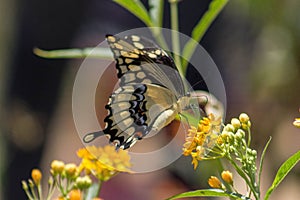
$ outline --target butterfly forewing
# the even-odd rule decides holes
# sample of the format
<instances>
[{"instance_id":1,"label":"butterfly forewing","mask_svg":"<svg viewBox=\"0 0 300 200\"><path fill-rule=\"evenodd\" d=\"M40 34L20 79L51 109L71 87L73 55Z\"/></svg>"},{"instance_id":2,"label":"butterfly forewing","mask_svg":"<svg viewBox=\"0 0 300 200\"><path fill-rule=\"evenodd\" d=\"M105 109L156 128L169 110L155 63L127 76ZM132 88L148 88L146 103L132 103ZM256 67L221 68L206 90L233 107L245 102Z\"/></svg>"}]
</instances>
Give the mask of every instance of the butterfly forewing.
<instances>
[{"instance_id":1,"label":"butterfly forewing","mask_svg":"<svg viewBox=\"0 0 300 200\"><path fill-rule=\"evenodd\" d=\"M107 40L113 52L116 62L116 66L118 73L118 77L120 80L120 86L125 85L131 83L149 83L161 85L173 91L178 97L185 95L184 84L181 78L172 58L163 50L151 41L145 38L134 35L128 36L123 39L111 35L107 35Z\"/></svg>"}]
</instances>

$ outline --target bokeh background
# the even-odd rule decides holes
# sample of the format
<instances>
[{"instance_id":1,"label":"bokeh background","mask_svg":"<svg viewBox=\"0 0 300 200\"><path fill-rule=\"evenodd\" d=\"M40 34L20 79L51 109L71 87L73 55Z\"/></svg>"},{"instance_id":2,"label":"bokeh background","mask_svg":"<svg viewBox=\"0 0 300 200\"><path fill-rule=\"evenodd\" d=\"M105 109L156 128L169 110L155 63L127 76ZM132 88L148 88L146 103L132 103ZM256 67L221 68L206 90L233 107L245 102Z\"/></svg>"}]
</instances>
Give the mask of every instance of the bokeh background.
<instances>
[{"instance_id":1,"label":"bokeh background","mask_svg":"<svg viewBox=\"0 0 300 200\"><path fill-rule=\"evenodd\" d=\"M44 59L33 55L32 48L37 47L49 50L53 49L91 47L95 46L104 39L105 34L109 33L113 34L145 25L130 13L109 0L72 0L45 0L9 1L2 0L0 4L0 148L0 199L26 199L21 187L21 180L29 178L31 169L39 166L47 177L49 163L54 159L60 159L66 162L78 162L75 151L82 146L75 129L71 110L73 81L82 60L66 59ZM263 192L269 186L280 164L300 147L300 130L292 126L293 119L300 116L300 11L300 1L294 0L281 1L277 0L248 0L244 1L231 1L212 25L200 43L207 50L217 65L222 75L226 89L227 103L226 120L245 112L250 115L253 126L253 147L260 152L271 135L273 139L268 151L263 176ZM120 175L103 185L102 198L108 199L162 199L180 192L200 188L207 188L206 180L210 175L214 175L215 171L207 170L215 164L211 162L202 162L195 175L189 159L182 158L167 168L152 173L131 175ZM179 4L180 18L180 31L188 35L207 8L209 1L184 0ZM271 197L271 199L300 199L300 175L299 166L296 166ZM165 13L165 27L169 27L169 8L166 0Z\"/></svg>"}]
</instances>

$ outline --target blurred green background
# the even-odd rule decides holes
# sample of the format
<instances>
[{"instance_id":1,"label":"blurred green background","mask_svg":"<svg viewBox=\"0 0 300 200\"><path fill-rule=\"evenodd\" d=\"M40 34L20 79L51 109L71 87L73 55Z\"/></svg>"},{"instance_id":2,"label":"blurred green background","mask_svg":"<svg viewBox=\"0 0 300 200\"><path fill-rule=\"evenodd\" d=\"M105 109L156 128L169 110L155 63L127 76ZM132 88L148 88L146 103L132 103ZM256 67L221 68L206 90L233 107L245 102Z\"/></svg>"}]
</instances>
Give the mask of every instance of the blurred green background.
<instances>
[{"instance_id":1,"label":"blurred green background","mask_svg":"<svg viewBox=\"0 0 300 200\"><path fill-rule=\"evenodd\" d=\"M0 199L25 199L25 195L21 188L21 180L29 178L32 167L41 167L46 177L49 164L53 159L61 159L67 162L76 162L75 150L82 146L74 128L71 110L71 97L74 78L82 60L61 59L49 60L40 58L32 54L32 48L54 49L95 46L102 41L107 33L113 34L133 28L144 26L139 20L122 8L109 0L98 1L68 0L37 1L39 0L14 1L2 0L0 4L0 106L1 113L0 130ZM201 43L215 61L222 75L226 89L228 106L227 106L226 119L237 116L242 112L248 113L251 118L253 126L253 147L261 151L269 136L273 137L266 159L263 184L263 191L271 184L271 180L280 164L300 147L300 131L291 125L295 117L299 117L300 97L300 1L296 0L281 1L277 0L247 0L245 1L230 1L204 37ZM211 174L205 167L214 163L203 163L198 170L199 176L195 178L189 159L181 159L168 168L156 172L140 175L122 175L107 183L103 190L103 199L119 199L122 194L123 199L161 199L186 190L207 187L206 180ZM180 24L180 31L188 35L207 7L210 1L184 0L179 4ZM296 167L273 195L270 199L300 199L300 179L299 166ZM166 1L165 14L165 26L169 28L169 13Z\"/></svg>"}]
</instances>

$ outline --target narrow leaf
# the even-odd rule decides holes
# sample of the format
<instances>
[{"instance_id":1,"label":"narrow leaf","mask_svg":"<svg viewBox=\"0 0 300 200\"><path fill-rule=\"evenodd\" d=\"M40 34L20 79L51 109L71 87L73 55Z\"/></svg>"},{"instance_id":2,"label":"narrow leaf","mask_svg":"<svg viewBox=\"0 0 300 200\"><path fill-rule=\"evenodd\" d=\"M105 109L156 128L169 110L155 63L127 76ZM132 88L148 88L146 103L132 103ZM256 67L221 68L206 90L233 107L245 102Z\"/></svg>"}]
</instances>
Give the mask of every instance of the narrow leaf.
<instances>
[{"instance_id":1,"label":"narrow leaf","mask_svg":"<svg viewBox=\"0 0 300 200\"><path fill-rule=\"evenodd\" d=\"M142 21L148 26L150 27L154 26L148 13L147 10L143 4L140 0L112 0L117 3L129 11L137 17Z\"/></svg>"},{"instance_id":2,"label":"narrow leaf","mask_svg":"<svg viewBox=\"0 0 300 200\"><path fill-rule=\"evenodd\" d=\"M209 9L208 9L200 20L194 28L192 32L192 38L188 41L183 50L183 57L188 59L187 60L183 60L183 67L184 73L186 70L186 66L187 68L188 61L191 57L198 43L202 38L212 23L224 7L227 4L228 0L214 0L210 2Z\"/></svg>"},{"instance_id":3,"label":"narrow leaf","mask_svg":"<svg viewBox=\"0 0 300 200\"><path fill-rule=\"evenodd\" d=\"M271 186L266 193L265 198L263 199L267 200L271 194L274 190L281 182L294 166L299 162L300 158L300 151L298 151L298 152L294 154L283 163L279 169L277 173Z\"/></svg>"},{"instance_id":4,"label":"narrow leaf","mask_svg":"<svg viewBox=\"0 0 300 200\"><path fill-rule=\"evenodd\" d=\"M260 161L259 166L259 170L258 179L259 183L258 186L260 187L261 176L264 160L264 158L268 147L272 139L272 137L270 137L268 141L263 150Z\"/></svg>"},{"instance_id":5,"label":"narrow leaf","mask_svg":"<svg viewBox=\"0 0 300 200\"><path fill-rule=\"evenodd\" d=\"M65 58L84 58L88 56L90 58L97 58L108 59L112 60L113 58L113 56L111 52L108 48L94 48L74 49L70 49L52 50L48 50L50 51L40 49L38 48L34 48L33 50L34 54L44 58L54 59Z\"/></svg>"},{"instance_id":6,"label":"narrow leaf","mask_svg":"<svg viewBox=\"0 0 300 200\"><path fill-rule=\"evenodd\" d=\"M204 190L199 190L187 192L176 195L169 198L167 199L169 200L182 198L189 197L229 197L235 199L248 199L248 198L236 193L227 193L222 190L218 189L202 189Z\"/></svg>"}]
</instances>

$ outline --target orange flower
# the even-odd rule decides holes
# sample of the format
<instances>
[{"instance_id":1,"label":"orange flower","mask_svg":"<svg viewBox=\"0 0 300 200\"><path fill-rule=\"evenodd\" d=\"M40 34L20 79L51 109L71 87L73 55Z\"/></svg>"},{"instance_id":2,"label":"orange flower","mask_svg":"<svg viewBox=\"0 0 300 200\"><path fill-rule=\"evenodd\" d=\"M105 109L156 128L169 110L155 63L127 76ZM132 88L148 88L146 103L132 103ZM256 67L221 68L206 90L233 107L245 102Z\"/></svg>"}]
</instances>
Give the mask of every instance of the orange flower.
<instances>
[{"instance_id":1,"label":"orange flower","mask_svg":"<svg viewBox=\"0 0 300 200\"><path fill-rule=\"evenodd\" d=\"M218 178L214 176L211 176L208 180L208 182L209 186L213 188L220 189L222 188L222 184Z\"/></svg>"},{"instance_id":2,"label":"orange flower","mask_svg":"<svg viewBox=\"0 0 300 200\"><path fill-rule=\"evenodd\" d=\"M72 200L81 200L81 194L80 190L76 189L75 190L71 190L69 194L69 199Z\"/></svg>"},{"instance_id":3,"label":"orange flower","mask_svg":"<svg viewBox=\"0 0 300 200\"><path fill-rule=\"evenodd\" d=\"M33 169L31 173L31 176L33 180L36 185L39 185L42 177L42 174L40 170L38 169Z\"/></svg>"},{"instance_id":4,"label":"orange flower","mask_svg":"<svg viewBox=\"0 0 300 200\"><path fill-rule=\"evenodd\" d=\"M233 176L231 172L229 171L223 171L221 174L222 179L227 183L232 185L233 183Z\"/></svg>"}]
</instances>

